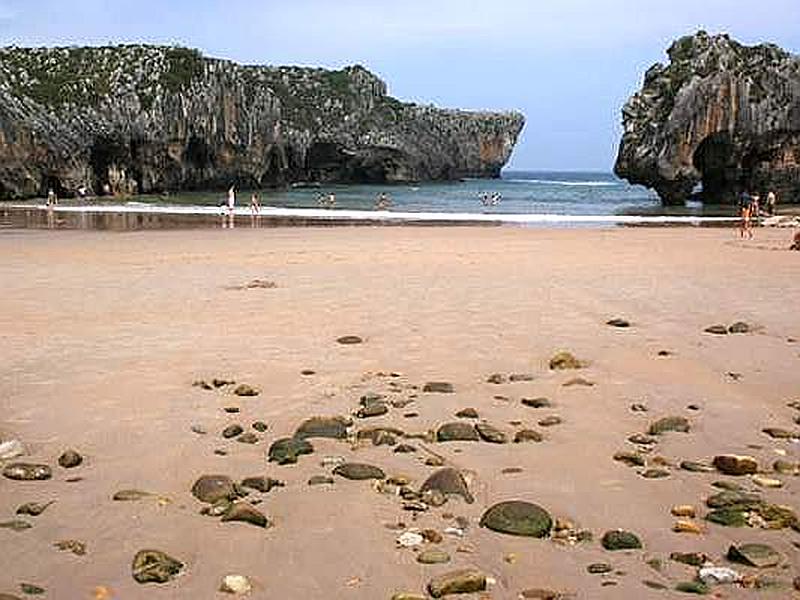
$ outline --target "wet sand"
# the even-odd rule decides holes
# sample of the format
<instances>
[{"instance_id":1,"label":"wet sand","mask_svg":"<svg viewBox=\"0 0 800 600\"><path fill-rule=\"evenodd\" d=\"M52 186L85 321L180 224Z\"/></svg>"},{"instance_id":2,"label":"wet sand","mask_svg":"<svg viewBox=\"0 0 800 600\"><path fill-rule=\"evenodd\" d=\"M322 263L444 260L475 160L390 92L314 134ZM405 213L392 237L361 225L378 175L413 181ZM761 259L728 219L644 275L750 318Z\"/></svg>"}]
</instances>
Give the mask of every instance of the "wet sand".
<instances>
[{"instance_id":1,"label":"wet sand","mask_svg":"<svg viewBox=\"0 0 800 600\"><path fill-rule=\"evenodd\" d=\"M543 588L573 592L581 598L660 598L671 593L645 587L643 579L669 586L692 579L696 570L668 559L670 552L703 551L720 566L730 543L761 541L782 552L785 567L763 571L789 584L798 573L798 533L704 524L702 535L672 533L671 506L691 503L702 515L712 482L726 478L754 488L749 479L680 470L680 460L706 460L725 452L753 455L767 471L776 458L800 462L796 443L764 436L762 427L796 429L788 400L800 400L800 342L800 312L800 255L787 251L789 231L758 230L754 241L741 242L730 228L543 230L508 228L364 228L128 232L6 230L0 234L0 440L20 439L30 454L17 460L53 465L51 481L19 482L0 477L0 521L12 520L17 505L56 500L25 532L0 529L0 592L18 594L21 581L43 586L49 598L92 598L95 586L106 586L115 598L214 598L223 574L246 574L256 586L251 598L387 598L400 591L422 593L431 577L461 567L476 567L497 581L479 598L517 598L524 589ZM419 451L400 455L390 447L312 439L316 451L288 467L266 462L267 447L312 415L351 415L369 390L414 402L380 417L355 421L355 427L390 426L421 433L449 421L466 406L510 436L523 427L538 430L546 437L542 443L409 442ZM432 472L423 445L471 476L474 505L454 499L413 519L398 497L378 493L371 482L337 479L334 485L307 486L308 477L331 473L319 461L333 455L411 477L415 490ZM275 524L270 530L203 516L190 488L205 473L243 477L265 475L287 482L266 494L258 506ZM482 513L494 503L512 499L530 500L594 533L594 542L571 545L494 533L477 525ZM689 418L692 432L664 434L650 454L674 464L667 479L648 479L611 458L616 451L636 449L626 438L668 414ZM441 531L455 523L445 513L470 519L463 539L446 535L439 547L453 557L447 565L420 566L412 549L396 549L392 523ZM131 578L131 558L141 548L161 549L187 565L174 582L142 586ZM603 532L616 527L637 532L645 550L609 553L598 544ZM191 386L216 376L249 383L262 391L253 399ZM270 427L253 446L220 437L225 425L258 421ZM796 477L779 475L784 488L760 490L765 499L798 509ZM562 349L589 363L579 371L550 371L547 360ZM756 328L748 334L716 336L702 332L708 325L744 321ZM134 487L157 495L137 502L112 502L114 492ZM426 394L412 387L432 380L452 382L455 394ZM82 466L67 470L56 465L57 457L69 447L85 456ZM492 373L531 373L533 381L495 384L485 382ZM84 557L57 550L52 543L69 538L87 543ZM534 410L521 404L521 397L549 397L554 407ZM591 575L586 566L605 561L624 574ZM752 597L755 592L726 585L717 589L727 598ZM604 324L614 316L631 320L632 327L620 330ZM335 342L340 335L360 335L365 343L349 346ZM553 414L564 423L543 429L536 421ZM275 282L275 288L245 287L255 279ZM662 573L645 564L651 557L664 559ZM596 384L563 386L577 376ZM648 412L632 412L632 403L645 404ZM202 425L208 435L192 433L191 425ZM767 597L791 597L785 588Z\"/></svg>"}]
</instances>

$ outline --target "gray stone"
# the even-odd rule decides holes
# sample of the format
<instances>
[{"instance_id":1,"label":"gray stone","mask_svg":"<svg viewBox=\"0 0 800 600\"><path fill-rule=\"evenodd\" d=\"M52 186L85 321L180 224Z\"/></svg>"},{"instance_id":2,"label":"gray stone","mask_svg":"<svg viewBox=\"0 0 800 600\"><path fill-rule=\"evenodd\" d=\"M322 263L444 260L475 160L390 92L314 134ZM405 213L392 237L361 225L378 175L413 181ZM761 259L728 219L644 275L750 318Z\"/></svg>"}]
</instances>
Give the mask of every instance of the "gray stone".
<instances>
[{"instance_id":1,"label":"gray stone","mask_svg":"<svg viewBox=\"0 0 800 600\"><path fill-rule=\"evenodd\" d=\"M423 387L423 392L428 393L454 393L454 388L452 384L448 382L433 381L425 383Z\"/></svg>"},{"instance_id":2,"label":"gray stone","mask_svg":"<svg viewBox=\"0 0 800 600\"><path fill-rule=\"evenodd\" d=\"M363 339L361 337L354 335L347 335L339 337L336 341L342 345L355 345L363 343Z\"/></svg>"},{"instance_id":3,"label":"gray stone","mask_svg":"<svg viewBox=\"0 0 800 600\"><path fill-rule=\"evenodd\" d=\"M279 480L263 476L247 477L241 481L241 486L247 488L253 489L262 493L268 493L272 489L278 487L284 487L285 483Z\"/></svg>"},{"instance_id":4,"label":"gray stone","mask_svg":"<svg viewBox=\"0 0 800 600\"><path fill-rule=\"evenodd\" d=\"M233 393L237 396L244 397L252 397L257 396L260 394L259 390L247 384L240 384L235 388Z\"/></svg>"},{"instance_id":5,"label":"gray stone","mask_svg":"<svg viewBox=\"0 0 800 600\"><path fill-rule=\"evenodd\" d=\"M472 408L465 408L455 413L455 416L459 418L472 419L476 419L480 417L476 409Z\"/></svg>"},{"instance_id":6,"label":"gray stone","mask_svg":"<svg viewBox=\"0 0 800 600\"><path fill-rule=\"evenodd\" d=\"M606 322L607 325L618 328L630 328L630 322L624 319L620 318L613 318Z\"/></svg>"},{"instance_id":7,"label":"gray stone","mask_svg":"<svg viewBox=\"0 0 800 600\"><path fill-rule=\"evenodd\" d=\"M739 321L734 323L728 327L728 333L733 334L744 334L750 332L751 328L746 322Z\"/></svg>"},{"instance_id":8,"label":"gray stone","mask_svg":"<svg viewBox=\"0 0 800 600\"><path fill-rule=\"evenodd\" d=\"M73 468L79 466L83 462L83 458L77 451L70 449L62 453L58 460L58 464L63 468Z\"/></svg>"},{"instance_id":9,"label":"gray stone","mask_svg":"<svg viewBox=\"0 0 800 600\"><path fill-rule=\"evenodd\" d=\"M548 408L552 406L552 404L549 399L541 397L537 398L522 398L521 403L526 406L537 409L542 408Z\"/></svg>"},{"instance_id":10,"label":"gray stone","mask_svg":"<svg viewBox=\"0 0 800 600\"><path fill-rule=\"evenodd\" d=\"M304 439L292 438L282 438L273 442L268 451L269 462L275 462L279 465L287 465L297 463L298 457L305 454L309 454L313 453L313 447L310 442Z\"/></svg>"},{"instance_id":11,"label":"gray stone","mask_svg":"<svg viewBox=\"0 0 800 600\"><path fill-rule=\"evenodd\" d=\"M480 437L475 427L469 423L459 422L447 423L439 427L437 431L437 441L441 442L460 441L479 441Z\"/></svg>"},{"instance_id":12,"label":"gray stone","mask_svg":"<svg viewBox=\"0 0 800 600\"><path fill-rule=\"evenodd\" d=\"M212 504L222 499L232 500L238 495L235 488L233 480L227 476L223 475L203 475L196 480L191 490L193 495L201 502Z\"/></svg>"},{"instance_id":13,"label":"gray stone","mask_svg":"<svg viewBox=\"0 0 800 600\"><path fill-rule=\"evenodd\" d=\"M519 431L515 434L514 441L516 443L520 443L531 442L538 443L544 441L544 436L537 431L529 429L524 429Z\"/></svg>"},{"instance_id":14,"label":"gray stone","mask_svg":"<svg viewBox=\"0 0 800 600\"><path fill-rule=\"evenodd\" d=\"M352 423L350 419L341 416L327 417L321 417L317 416L305 420L297 429L294 437L301 440L315 438L346 439L348 434L348 428Z\"/></svg>"},{"instance_id":15,"label":"gray stone","mask_svg":"<svg viewBox=\"0 0 800 600\"><path fill-rule=\"evenodd\" d=\"M226 427L221 433L222 437L226 439L230 439L240 435L244 431L241 425L237 424L233 424Z\"/></svg>"},{"instance_id":16,"label":"gray stone","mask_svg":"<svg viewBox=\"0 0 800 600\"><path fill-rule=\"evenodd\" d=\"M354 480L379 479L385 479L385 474L383 470L378 467L371 465L359 463L346 463L336 467L333 471L333 475L338 475L347 479Z\"/></svg>"},{"instance_id":17,"label":"gray stone","mask_svg":"<svg viewBox=\"0 0 800 600\"><path fill-rule=\"evenodd\" d=\"M420 488L420 494L424 495L429 492L434 491L442 492L446 497L453 496L459 496L466 502L470 504L474 502L474 498L470 491L466 481L461 472L453 468L446 467L437 471L427 478Z\"/></svg>"},{"instance_id":18,"label":"gray stone","mask_svg":"<svg viewBox=\"0 0 800 600\"><path fill-rule=\"evenodd\" d=\"M726 326L717 324L718 325L714 325L704 328L704 332L717 335L728 335L728 330Z\"/></svg>"},{"instance_id":19,"label":"gray stone","mask_svg":"<svg viewBox=\"0 0 800 600\"><path fill-rule=\"evenodd\" d=\"M483 440L490 443L503 444L508 443L507 435L488 423L477 423L475 428L480 436Z\"/></svg>"},{"instance_id":20,"label":"gray stone","mask_svg":"<svg viewBox=\"0 0 800 600\"><path fill-rule=\"evenodd\" d=\"M26 503L18 507L16 511L16 515L26 515L35 517L41 515L48 507L54 503L54 501L44 503L34 502Z\"/></svg>"},{"instance_id":21,"label":"gray stone","mask_svg":"<svg viewBox=\"0 0 800 600\"><path fill-rule=\"evenodd\" d=\"M739 545L731 545L728 550L727 557L731 561L758 568L765 568L777 566L782 560L782 556L769 545L757 543L750 543Z\"/></svg>"}]
</instances>

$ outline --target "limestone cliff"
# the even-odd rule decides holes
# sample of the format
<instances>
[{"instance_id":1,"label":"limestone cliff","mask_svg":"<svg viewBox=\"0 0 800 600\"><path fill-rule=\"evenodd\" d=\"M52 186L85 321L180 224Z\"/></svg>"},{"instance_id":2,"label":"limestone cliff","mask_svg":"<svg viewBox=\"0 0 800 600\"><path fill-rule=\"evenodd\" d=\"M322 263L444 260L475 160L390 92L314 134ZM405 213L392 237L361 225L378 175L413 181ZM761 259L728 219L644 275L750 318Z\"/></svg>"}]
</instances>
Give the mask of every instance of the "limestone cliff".
<instances>
[{"instance_id":1,"label":"limestone cliff","mask_svg":"<svg viewBox=\"0 0 800 600\"><path fill-rule=\"evenodd\" d=\"M302 181L341 182L397 182L497 176L509 157L525 120L520 114L458 111L404 103L387 95L386 84L362 67L354 66L337 71L310 68L246 66L206 57L191 49L139 45L95 48L0 48L0 199L38 195L53 187L60 195L71 195L81 185L96 193L124 191L134 193L226 187L232 183L253 188Z\"/></svg>"},{"instance_id":2,"label":"limestone cliff","mask_svg":"<svg viewBox=\"0 0 800 600\"><path fill-rule=\"evenodd\" d=\"M800 202L800 59L772 45L744 46L724 35L712 36L700 31L696 35L679 39L668 49L669 65L656 64L645 73L643 88L629 100L622 111L624 131L615 168L616 173L628 181L654 188L666 204L686 201L698 183L702 183L701 199L708 202L733 203L742 189L756 192L777 191L780 202Z\"/></svg>"}]
</instances>

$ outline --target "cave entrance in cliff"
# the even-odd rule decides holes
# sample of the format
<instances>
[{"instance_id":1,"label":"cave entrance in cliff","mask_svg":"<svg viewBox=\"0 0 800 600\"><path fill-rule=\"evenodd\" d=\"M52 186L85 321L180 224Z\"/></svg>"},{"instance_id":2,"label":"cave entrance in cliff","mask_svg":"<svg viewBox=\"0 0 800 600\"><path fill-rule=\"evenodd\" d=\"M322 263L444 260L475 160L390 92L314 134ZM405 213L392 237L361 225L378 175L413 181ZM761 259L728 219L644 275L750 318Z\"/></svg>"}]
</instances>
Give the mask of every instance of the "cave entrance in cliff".
<instances>
[{"instance_id":1,"label":"cave entrance in cliff","mask_svg":"<svg viewBox=\"0 0 800 600\"><path fill-rule=\"evenodd\" d=\"M339 145L331 142L316 142L309 147L306 157L306 169L312 179L322 181L342 179L347 167L348 156L342 150Z\"/></svg>"},{"instance_id":2,"label":"cave entrance in cliff","mask_svg":"<svg viewBox=\"0 0 800 600\"><path fill-rule=\"evenodd\" d=\"M183 156L184 160L197 169L203 170L214 166L215 159L213 151L205 139L193 135L189 140L184 151Z\"/></svg>"},{"instance_id":3,"label":"cave entrance in cliff","mask_svg":"<svg viewBox=\"0 0 800 600\"><path fill-rule=\"evenodd\" d=\"M93 180L91 184L93 192L97 195L103 195L111 190L111 167L116 166L123 166L129 162L129 146L114 138L103 137L96 140L90 151L90 163L93 175Z\"/></svg>"},{"instance_id":4,"label":"cave entrance in cliff","mask_svg":"<svg viewBox=\"0 0 800 600\"><path fill-rule=\"evenodd\" d=\"M693 159L693 165L702 175L702 195L704 201L718 203L732 203L736 201L736 196L740 186L739 171L735 157L735 148L729 132L719 132L706 137L694 152Z\"/></svg>"},{"instance_id":5,"label":"cave entrance in cliff","mask_svg":"<svg viewBox=\"0 0 800 600\"><path fill-rule=\"evenodd\" d=\"M48 174L43 177L40 191L41 197L46 197L51 189L54 192L58 198L64 198L69 194L63 186L59 177L52 174Z\"/></svg>"}]
</instances>

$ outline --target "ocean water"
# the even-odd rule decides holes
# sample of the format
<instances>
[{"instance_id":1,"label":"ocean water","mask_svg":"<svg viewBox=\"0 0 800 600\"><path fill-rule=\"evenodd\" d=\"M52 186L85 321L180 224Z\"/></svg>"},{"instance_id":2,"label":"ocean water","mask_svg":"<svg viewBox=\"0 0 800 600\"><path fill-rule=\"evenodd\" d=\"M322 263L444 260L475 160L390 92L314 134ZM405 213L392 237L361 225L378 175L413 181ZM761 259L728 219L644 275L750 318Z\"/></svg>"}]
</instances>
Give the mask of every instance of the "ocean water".
<instances>
[{"instance_id":1,"label":"ocean water","mask_svg":"<svg viewBox=\"0 0 800 600\"><path fill-rule=\"evenodd\" d=\"M443 183L423 183L415 185L294 185L284 190L259 190L263 217L318 221L355 221L512 223L526 225L563 226L582 226L624 224L726 224L736 218L733 207L710 206L691 203L683 207L663 207L654 192L639 186L633 186L609 173L595 172L507 171L497 180L473 179ZM227 194L223 192L194 192L120 199L97 199L86 203L64 202L58 206L58 212L107 213L147 213L155 215L202 215L207 217L219 215ZM238 190L237 195L236 216L249 216L250 190ZM383 193L390 197L392 207L387 211L376 211L376 198ZM321 207L319 197L335 193L335 207ZM482 202L482 196L499 198L495 204L487 205Z\"/></svg>"}]
</instances>

